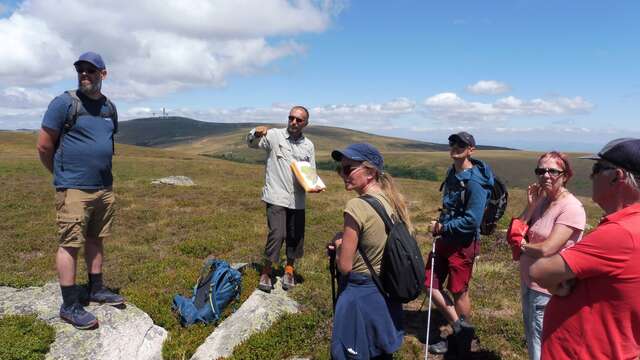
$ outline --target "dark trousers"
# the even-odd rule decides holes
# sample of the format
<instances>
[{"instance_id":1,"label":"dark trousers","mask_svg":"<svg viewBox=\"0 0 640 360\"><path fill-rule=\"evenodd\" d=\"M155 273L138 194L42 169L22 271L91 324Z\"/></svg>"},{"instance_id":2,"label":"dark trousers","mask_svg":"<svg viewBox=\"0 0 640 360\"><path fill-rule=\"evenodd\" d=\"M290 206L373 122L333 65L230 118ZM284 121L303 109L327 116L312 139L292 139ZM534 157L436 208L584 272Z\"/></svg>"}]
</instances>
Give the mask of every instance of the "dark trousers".
<instances>
[{"instance_id":1,"label":"dark trousers","mask_svg":"<svg viewBox=\"0 0 640 360\"><path fill-rule=\"evenodd\" d=\"M286 245L286 256L289 261L303 257L304 230L305 224L305 209L293 209L266 203L267 220L269 231L265 248L265 256L273 263L278 263L280 250L284 242Z\"/></svg>"}]
</instances>

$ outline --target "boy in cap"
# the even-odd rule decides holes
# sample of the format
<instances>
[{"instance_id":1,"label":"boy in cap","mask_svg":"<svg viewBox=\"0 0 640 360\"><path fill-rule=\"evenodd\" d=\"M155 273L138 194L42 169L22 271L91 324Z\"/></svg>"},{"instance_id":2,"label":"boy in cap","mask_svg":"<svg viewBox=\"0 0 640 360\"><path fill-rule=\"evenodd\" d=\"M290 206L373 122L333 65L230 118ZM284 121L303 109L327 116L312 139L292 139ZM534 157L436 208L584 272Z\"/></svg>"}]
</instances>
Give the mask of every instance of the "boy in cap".
<instances>
[{"instance_id":1,"label":"boy in cap","mask_svg":"<svg viewBox=\"0 0 640 360\"><path fill-rule=\"evenodd\" d=\"M599 153L585 158L595 160L590 178L592 182L592 198L606 213L596 228L573 246L551 257L540 258L530 267L530 277L553 294L545 310L542 339L542 358L568 359L637 359L640 355L640 244L640 139L623 138L610 141Z\"/></svg>"},{"instance_id":2,"label":"boy in cap","mask_svg":"<svg viewBox=\"0 0 640 360\"><path fill-rule=\"evenodd\" d=\"M85 52L74 64L78 79L78 89L61 94L51 101L43 118L37 146L41 162L47 170L53 174L53 183L56 190L55 198L59 245L56 255L56 262L63 301L60 311L60 317L80 330L98 327L98 320L80 304L80 290L75 284L77 257L80 247L84 246L89 282L89 301L117 305L125 303L123 297L108 290L103 284L102 272L103 258L103 240L110 237L115 202L112 186L113 179L111 170L114 145L113 135L117 130L117 113L115 107L101 92L101 85L107 74L105 63L99 53Z\"/></svg>"},{"instance_id":3,"label":"boy in cap","mask_svg":"<svg viewBox=\"0 0 640 360\"><path fill-rule=\"evenodd\" d=\"M486 203L494 182L493 174L489 166L482 161L472 158L476 145L474 137L466 132L460 132L449 136L450 156L453 162L442 185L443 197L443 205L439 220L432 223L432 233L436 242L434 258L430 258L426 268L426 288L429 290L431 276L433 276L433 300L436 306L442 313L454 330L453 336L429 345L428 350L433 353L457 352L460 358L467 358L471 342L474 335L474 329L469 322L471 303L468 291L475 257L479 254L480 227ZM448 279L447 288L453 296L453 302L442 293L444 282ZM431 275L431 264L434 260L434 273Z\"/></svg>"}]
</instances>

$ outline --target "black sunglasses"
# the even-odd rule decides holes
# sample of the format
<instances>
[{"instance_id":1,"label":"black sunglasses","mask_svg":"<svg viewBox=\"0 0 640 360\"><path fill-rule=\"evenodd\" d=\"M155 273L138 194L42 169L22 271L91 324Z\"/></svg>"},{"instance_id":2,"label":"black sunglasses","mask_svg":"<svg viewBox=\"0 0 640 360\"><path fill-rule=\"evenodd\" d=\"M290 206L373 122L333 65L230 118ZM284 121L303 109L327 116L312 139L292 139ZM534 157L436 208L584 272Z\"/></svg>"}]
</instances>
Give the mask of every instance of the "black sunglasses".
<instances>
[{"instance_id":1,"label":"black sunglasses","mask_svg":"<svg viewBox=\"0 0 640 360\"><path fill-rule=\"evenodd\" d=\"M88 66L76 66L76 70L78 74L86 73L92 75L99 71L97 68Z\"/></svg>"},{"instance_id":2,"label":"black sunglasses","mask_svg":"<svg viewBox=\"0 0 640 360\"><path fill-rule=\"evenodd\" d=\"M449 147L453 147L455 146L459 148L465 148L469 146L468 144L460 140L449 140Z\"/></svg>"},{"instance_id":3,"label":"black sunglasses","mask_svg":"<svg viewBox=\"0 0 640 360\"><path fill-rule=\"evenodd\" d=\"M552 176L557 176L564 173L564 171L559 169L551 168L536 168L534 171L534 173L538 176L542 176L547 173Z\"/></svg>"},{"instance_id":4,"label":"black sunglasses","mask_svg":"<svg viewBox=\"0 0 640 360\"><path fill-rule=\"evenodd\" d=\"M289 122L295 121L299 123L304 123L305 121L305 119L290 115L288 117Z\"/></svg>"},{"instance_id":5,"label":"black sunglasses","mask_svg":"<svg viewBox=\"0 0 640 360\"><path fill-rule=\"evenodd\" d=\"M349 177L353 171L354 171L361 166L360 165L354 166L347 166L337 165L336 170L335 168L336 172L340 175L342 175L345 177Z\"/></svg>"},{"instance_id":6,"label":"black sunglasses","mask_svg":"<svg viewBox=\"0 0 640 360\"><path fill-rule=\"evenodd\" d=\"M593 164L592 169L591 177L595 176L597 174L606 170L611 170L616 169L616 167L608 165L598 162L597 162Z\"/></svg>"}]
</instances>

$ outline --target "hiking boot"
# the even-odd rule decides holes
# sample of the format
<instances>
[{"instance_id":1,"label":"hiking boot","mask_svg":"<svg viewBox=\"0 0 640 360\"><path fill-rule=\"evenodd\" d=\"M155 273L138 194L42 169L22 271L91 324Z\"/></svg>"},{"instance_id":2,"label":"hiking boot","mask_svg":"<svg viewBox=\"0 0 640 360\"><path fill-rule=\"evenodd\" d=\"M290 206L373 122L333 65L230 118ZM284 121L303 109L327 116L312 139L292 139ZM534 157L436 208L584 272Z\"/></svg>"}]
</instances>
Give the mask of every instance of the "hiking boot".
<instances>
[{"instance_id":1,"label":"hiking boot","mask_svg":"<svg viewBox=\"0 0 640 360\"><path fill-rule=\"evenodd\" d=\"M446 340L441 340L428 346L428 349L429 353L436 354L443 354L447 352L448 350L448 345Z\"/></svg>"},{"instance_id":2,"label":"hiking boot","mask_svg":"<svg viewBox=\"0 0 640 360\"><path fill-rule=\"evenodd\" d=\"M464 320L460 320L460 331L454 334L453 336L455 339L457 354L463 358L469 358L471 349L471 344L475 336L475 328L469 323Z\"/></svg>"},{"instance_id":3,"label":"hiking boot","mask_svg":"<svg viewBox=\"0 0 640 360\"><path fill-rule=\"evenodd\" d=\"M265 273L266 274L261 274L259 283L258 288L258 289L267 293L270 293L273 288L271 279L270 275Z\"/></svg>"},{"instance_id":4,"label":"hiking boot","mask_svg":"<svg viewBox=\"0 0 640 360\"><path fill-rule=\"evenodd\" d=\"M120 305L124 304L125 300L122 296L111 291L104 287L99 290L94 292L89 293L89 300L92 302L96 302L101 304L114 305Z\"/></svg>"},{"instance_id":5,"label":"hiking boot","mask_svg":"<svg viewBox=\"0 0 640 360\"><path fill-rule=\"evenodd\" d=\"M283 290L288 290L294 287L295 287L295 285L294 270L292 266L287 265L285 268L285 271L281 281L282 281L282 286Z\"/></svg>"},{"instance_id":6,"label":"hiking boot","mask_svg":"<svg viewBox=\"0 0 640 360\"><path fill-rule=\"evenodd\" d=\"M70 306L66 307L63 304L60 309L59 315L61 319L69 323L75 327L75 328L84 330L87 329L91 329L98 326L98 321L94 315L86 311L79 303L75 303Z\"/></svg>"}]
</instances>

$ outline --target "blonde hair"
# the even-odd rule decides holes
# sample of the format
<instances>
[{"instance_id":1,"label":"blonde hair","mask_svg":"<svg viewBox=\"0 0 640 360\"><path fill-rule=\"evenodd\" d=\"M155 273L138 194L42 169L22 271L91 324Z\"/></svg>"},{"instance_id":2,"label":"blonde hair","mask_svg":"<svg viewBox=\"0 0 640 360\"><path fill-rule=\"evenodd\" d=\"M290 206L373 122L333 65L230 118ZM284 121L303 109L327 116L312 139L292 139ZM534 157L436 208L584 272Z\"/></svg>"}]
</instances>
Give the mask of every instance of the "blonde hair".
<instances>
[{"instance_id":1,"label":"blonde hair","mask_svg":"<svg viewBox=\"0 0 640 360\"><path fill-rule=\"evenodd\" d=\"M390 201L392 206L399 217L406 225L409 232L413 234L414 230L404 196L399 191L392 176L385 172L382 172L368 161L364 161L363 164L366 168L373 170L375 174L375 179L380 185L383 192Z\"/></svg>"}]
</instances>

